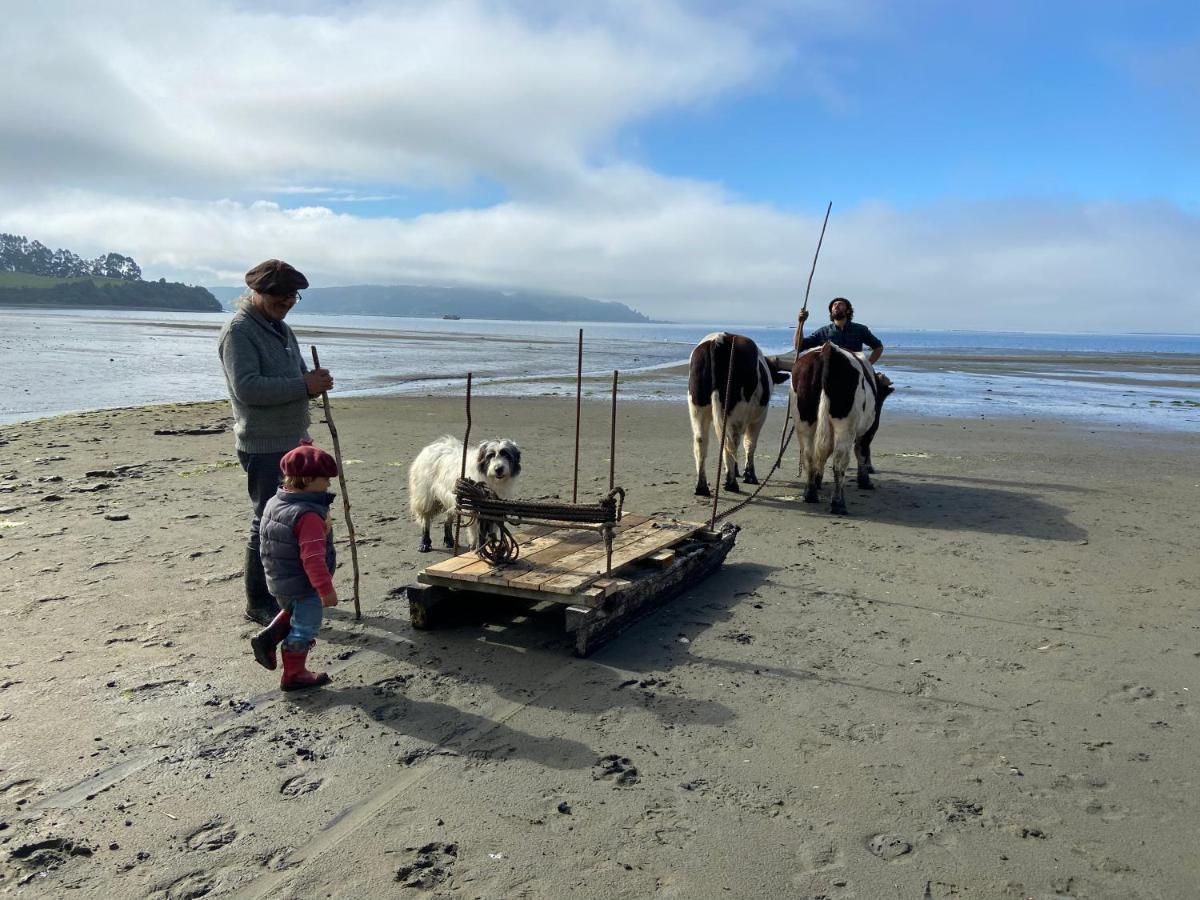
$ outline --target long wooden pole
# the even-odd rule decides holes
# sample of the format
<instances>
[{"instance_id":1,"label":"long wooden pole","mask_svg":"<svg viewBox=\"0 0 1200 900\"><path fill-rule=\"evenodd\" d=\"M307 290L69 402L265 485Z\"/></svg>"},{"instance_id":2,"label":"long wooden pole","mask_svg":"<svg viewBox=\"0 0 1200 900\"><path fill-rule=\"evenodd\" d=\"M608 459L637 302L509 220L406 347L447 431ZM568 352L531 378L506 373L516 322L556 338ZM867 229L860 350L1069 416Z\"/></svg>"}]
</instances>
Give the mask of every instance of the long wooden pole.
<instances>
[{"instance_id":1,"label":"long wooden pole","mask_svg":"<svg viewBox=\"0 0 1200 900\"><path fill-rule=\"evenodd\" d=\"M578 334L578 351L576 393L575 430L572 503L577 503L579 464L580 432L581 404L583 347L583 331L581 327Z\"/></svg>"},{"instance_id":2,"label":"long wooden pole","mask_svg":"<svg viewBox=\"0 0 1200 900\"><path fill-rule=\"evenodd\" d=\"M356 621L361 619L360 596L360 573L358 561L355 532L351 516L351 505L349 500L344 466L338 433L331 412L330 404L327 392L322 392L321 396L326 420L332 439L335 459L338 469L338 476L350 545L353 574L353 596ZM311 345L314 368L320 369L318 352L315 345Z\"/></svg>"},{"instance_id":3,"label":"long wooden pole","mask_svg":"<svg viewBox=\"0 0 1200 900\"><path fill-rule=\"evenodd\" d=\"M802 309L806 310L816 265L832 206L832 201L829 201L823 223L808 280Z\"/></svg>"},{"instance_id":4,"label":"long wooden pole","mask_svg":"<svg viewBox=\"0 0 1200 900\"><path fill-rule=\"evenodd\" d=\"M815 269L832 206L832 201L829 201L827 208L820 235L807 283L805 295L802 307L802 311L806 311L813 278L815 273ZM794 343L794 351L799 354L800 336L800 329L797 327L796 336Z\"/></svg>"}]
</instances>

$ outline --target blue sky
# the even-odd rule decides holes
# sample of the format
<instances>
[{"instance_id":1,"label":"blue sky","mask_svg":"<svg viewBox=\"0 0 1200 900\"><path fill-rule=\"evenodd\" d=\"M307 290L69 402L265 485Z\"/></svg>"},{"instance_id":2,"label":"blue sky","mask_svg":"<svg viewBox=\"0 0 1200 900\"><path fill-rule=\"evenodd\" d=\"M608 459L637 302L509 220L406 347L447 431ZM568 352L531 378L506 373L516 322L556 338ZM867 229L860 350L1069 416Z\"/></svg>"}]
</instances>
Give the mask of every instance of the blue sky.
<instances>
[{"instance_id":1,"label":"blue sky","mask_svg":"<svg viewBox=\"0 0 1200 900\"><path fill-rule=\"evenodd\" d=\"M794 313L826 202L834 209L814 291L862 298L894 327L1069 328L1082 318L1142 331L1145 295L1181 330L1200 331L1200 302L1192 259L1200 232L1200 3L992 3L747 0L741 3L605 0L566 5L542 0L454 0L442 3L226 3L186 0L170 8L124 0L100 10L49 0L0 35L10 79L27 87L0 99L0 115L8 124L0 165L24 176L0 181L0 227L86 254L111 249L135 255L149 275L231 285L260 257L288 257L318 283L463 283L563 291L625 302L655 317L711 320L733 306L753 322L788 321ZM273 33L273 46L236 51L246 33Z\"/></svg>"}]
</instances>

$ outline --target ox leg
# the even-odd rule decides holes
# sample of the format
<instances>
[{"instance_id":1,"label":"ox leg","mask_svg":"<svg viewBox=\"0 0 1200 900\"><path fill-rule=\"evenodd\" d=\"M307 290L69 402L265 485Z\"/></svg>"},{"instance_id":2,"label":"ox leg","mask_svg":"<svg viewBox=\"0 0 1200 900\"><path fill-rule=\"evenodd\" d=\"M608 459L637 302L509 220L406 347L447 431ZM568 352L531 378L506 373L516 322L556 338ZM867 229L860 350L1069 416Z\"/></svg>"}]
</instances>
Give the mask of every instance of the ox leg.
<instances>
[{"instance_id":1,"label":"ox leg","mask_svg":"<svg viewBox=\"0 0 1200 900\"><path fill-rule=\"evenodd\" d=\"M444 546L452 549L454 545L453 528L453 520L451 516L444 521L443 530L443 538Z\"/></svg>"},{"instance_id":2,"label":"ox leg","mask_svg":"<svg viewBox=\"0 0 1200 900\"><path fill-rule=\"evenodd\" d=\"M867 490L873 490L874 486L870 478L870 474L873 470L870 465L870 460L869 447L863 447L861 443L856 443L854 447L857 463L857 484L860 489Z\"/></svg>"},{"instance_id":3,"label":"ox leg","mask_svg":"<svg viewBox=\"0 0 1200 900\"><path fill-rule=\"evenodd\" d=\"M732 427L726 436L724 460L725 474L723 489L729 492L740 493L741 489L737 479L738 475L737 447L741 439L741 432Z\"/></svg>"},{"instance_id":4,"label":"ox leg","mask_svg":"<svg viewBox=\"0 0 1200 900\"><path fill-rule=\"evenodd\" d=\"M834 425L834 445L831 457L834 480L834 487L830 509L831 513L843 515L848 514L844 496L845 477L853 442L848 425L845 421L837 421Z\"/></svg>"},{"instance_id":5,"label":"ox leg","mask_svg":"<svg viewBox=\"0 0 1200 900\"><path fill-rule=\"evenodd\" d=\"M694 493L699 496L711 496L706 477L705 468L710 429L712 422L712 405L698 407L689 400L689 406L693 435L693 451L697 476Z\"/></svg>"},{"instance_id":6,"label":"ox leg","mask_svg":"<svg viewBox=\"0 0 1200 900\"><path fill-rule=\"evenodd\" d=\"M815 477L816 473L815 462L816 455L815 440L815 429L812 425L801 421L796 424L796 434L800 447L799 453L800 461L800 479L805 487L803 499L807 503L814 503L818 501L818 487Z\"/></svg>"},{"instance_id":7,"label":"ox leg","mask_svg":"<svg viewBox=\"0 0 1200 900\"><path fill-rule=\"evenodd\" d=\"M432 544L430 530L430 518L423 518L421 522L422 528L421 540L419 547L419 552L424 553L432 551Z\"/></svg>"},{"instance_id":8,"label":"ox leg","mask_svg":"<svg viewBox=\"0 0 1200 900\"><path fill-rule=\"evenodd\" d=\"M760 433L766 418L766 411L764 407L763 414L752 421L748 426L743 439L743 443L746 461L746 466L743 480L744 484L760 484L756 475L754 459Z\"/></svg>"}]
</instances>

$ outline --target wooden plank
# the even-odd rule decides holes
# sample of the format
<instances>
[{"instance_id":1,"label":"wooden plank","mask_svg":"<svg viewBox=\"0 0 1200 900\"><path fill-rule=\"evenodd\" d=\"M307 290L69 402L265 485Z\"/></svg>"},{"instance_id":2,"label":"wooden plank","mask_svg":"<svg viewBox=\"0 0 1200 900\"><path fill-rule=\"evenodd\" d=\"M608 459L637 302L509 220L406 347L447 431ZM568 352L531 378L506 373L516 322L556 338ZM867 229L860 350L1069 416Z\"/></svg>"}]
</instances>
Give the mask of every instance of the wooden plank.
<instances>
[{"instance_id":1,"label":"wooden plank","mask_svg":"<svg viewBox=\"0 0 1200 900\"><path fill-rule=\"evenodd\" d=\"M526 556L523 551L522 557L530 562L540 566L553 562L561 557L578 551L581 547L598 543L603 544L603 536L600 532L572 530L568 532L579 537L568 540L564 539L562 543L563 547L568 549L563 553L557 553L550 549L543 550ZM637 527L648 521L650 517L632 514L623 517L621 521L614 526L614 535L618 535Z\"/></svg>"},{"instance_id":2,"label":"wooden plank","mask_svg":"<svg viewBox=\"0 0 1200 900\"><path fill-rule=\"evenodd\" d=\"M620 567L653 554L704 527L697 523L679 523L683 528L653 528L653 522L629 534L636 537L632 540L624 542L619 546L614 540L612 571L616 572ZM585 556L582 552L577 564L570 571L545 582L541 585L541 589L552 592L576 591L605 574L605 556L603 546L598 555Z\"/></svg>"},{"instance_id":3,"label":"wooden plank","mask_svg":"<svg viewBox=\"0 0 1200 900\"><path fill-rule=\"evenodd\" d=\"M530 569L510 574L505 580L511 586L528 589L535 589L543 582L567 570L561 561L596 545L603 549L603 536L595 532L577 532L573 534L586 536L586 540L564 541L557 547L533 554L526 561L530 563ZM649 521L649 517L630 514L625 516L615 529L614 543L622 537L642 526Z\"/></svg>"},{"instance_id":4,"label":"wooden plank","mask_svg":"<svg viewBox=\"0 0 1200 900\"><path fill-rule=\"evenodd\" d=\"M456 556L452 556L426 567L424 571L434 572L440 575L449 575L477 561L478 558L473 551L467 551Z\"/></svg>"},{"instance_id":5,"label":"wooden plank","mask_svg":"<svg viewBox=\"0 0 1200 900\"><path fill-rule=\"evenodd\" d=\"M570 551L549 562L542 560L534 570L523 573L508 582L514 586L529 589L541 589L544 584L575 569L578 565L580 556L589 557L597 553L604 554L604 544L601 540L580 547L566 548ZM614 537L614 547L622 546L626 543L636 540L642 529L649 527L644 521ZM557 594L571 594L574 590L561 589L550 591Z\"/></svg>"},{"instance_id":6,"label":"wooden plank","mask_svg":"<svg viewBox=\"0 0 1200 900\"><path fill-rule=\"evenodd\" d=\"M675 551L668 549L653 554L647 558L651 563L661 568L670 566L675 561L676 555Z\"/></svg>"},{"instance_id":7,"label":"wooden plank","mask_svg":"<svg viewBox=\"0 0 1200 900\"><path fill-rule=\"evenodd\" d=\"M701 551L680 556L675 565L652 573L610 596L603 608L592 608L579 604L568 607L565 619L567 631L574 634L576 656L587 656L650 611L714 572L722 563L734 544L738 528L727 524L720 532L709 532L714 536Z\"/></svg>"},{"instance_id":8,"label":"wooden plank","mask_svg":"<svg viewBox=\"0 0 1200 900\"><path fill-rule=\"evenodd\" d=\"M451 577L470 583L486 580L498 583L513 581L519 586L529 586L520 581L520 575L535 571L545 563L577 551L581 547L603 540L599 533L574 529L552 528L548 526L530 526L526 531L534 535L527 540L520 540L521 555L516 562L504 567L496 567L478 557L474 550L470 550L427 567L424 571L436 577ZM648 517L629 513L616 526L618 532L630 529L647 521Z\"/></svg>"},{"instance_id":9,"label":"wooden plank","mask_svg":"<svg viewBox=\"0 0 1200 900\"><path fill-rule=\"evenodd\" d=\"M539 602L552 601L556 604L576 602L576 595L551 595L540 591L517 588L505 585L498 585L485 582L470 583L429 575L426 571L418 574L418 581L422 583L450 589L455 592L471 592L526 599Z\"/></svg>"},{"instance_id":10,"label":"wooden plank","mask_svg":"<svg viewBox=\"0 0 1200 900\"><path fill-rule=\"evenodd\" d=\"M521 554L516 562L503 566L495 566L486 560L480 558L473 551L469 554L473 560L471 564L454 569L454 577L462 580L474 582L485 578L505 580L509 571L514 570L528 569L532 566L526 556L527 553L534 554L539 550L553 548L580 532L561 529L555 529L544 535L532 537L528 541L520 542ZM437 574L449 574L444 570L437 570Z\"/></svg>"}]
</instances>

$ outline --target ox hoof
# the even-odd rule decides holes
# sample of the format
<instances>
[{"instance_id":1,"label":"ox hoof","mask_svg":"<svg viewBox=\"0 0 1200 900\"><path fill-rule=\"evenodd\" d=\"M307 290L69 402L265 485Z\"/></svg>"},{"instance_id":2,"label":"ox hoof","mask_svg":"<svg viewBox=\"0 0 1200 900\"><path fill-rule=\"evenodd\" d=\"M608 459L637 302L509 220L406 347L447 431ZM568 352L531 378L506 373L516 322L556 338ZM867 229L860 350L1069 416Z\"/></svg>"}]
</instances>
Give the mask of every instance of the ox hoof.
<instances>
[{"instance_id":1,"label":"ox hoof","mask_svg":"<svg viewBox=\"0 0 1200 900\"><path fill-rule=\"evenodd\" d=\"M711 497L711 491L706 483L698 483L695 488L694 493L696 496Z\"/></svg>"},{"instance_id":2,"label":"ox hoof","mask_svg":"<svg viewBox=\"0 0 1200 900\"><path fill-rule=\"evenodd\" d=\"M418 549L418 552L423 553L427 553L432 551L432 542L428 540L421 542Z\"/></svg>"},{"instance_id":3,"label":"ox hoof","mask_svg":"<svg viewBox=\"0 0 1200 900\"><path fill-rule=\"evenodd\" d=\"M860 490L874 490L875 488L874 484L870 480L870 479L864 475L859 477L857 483Z\"/></svg>"},{"instance_id":4,"label":"ox hoof","mask_svg":"<svg viewBox=\"0 0 1200 900\"><path fill-rule=\"evenodd\" d=\"M820 500L816 489L811 488L805 491L803 499L805 503L816 503Z\"/></svg>"},{"instance_id":5,"label":"ox hoof","mask_svg":"<svg viewBox=\"0 0 1200 900\"><path fill-rule=\"evenodd\" d=\"M746 473L742 480L744 484L758 485L759 483L755 473L751 470Z\"/></svg>"},{"instance_id":6,"label":"ox hoof","mask_svg":"<svg viewBox=\"0 0 1200 900\"><path fill-rule=\"evenodd\" d=\"M872 464L868 463L865 471L869 474L876 474L876 470Z\"/></svg>"},{"instance_id":7,"label":"ox hoof","mask_svg":"<svg viewBox=\"0 0 1200 900\"><path fill-rule=\"evenodd\" d=\"M837 515L848 515L848 510L844 501L832 501L830 508L830 513Z\"/></svg>"},{"instance_id":8,"label":"ox hoof","mask_svg":"<svg viewBox=\"0 0 1200 900\"><path fill-rule=\"evenodd\" d=\"M732 479L726 481L723 489L728 492L733 493L741 493L741 488L737 481Z\"/></svg>"}]
</instances>

